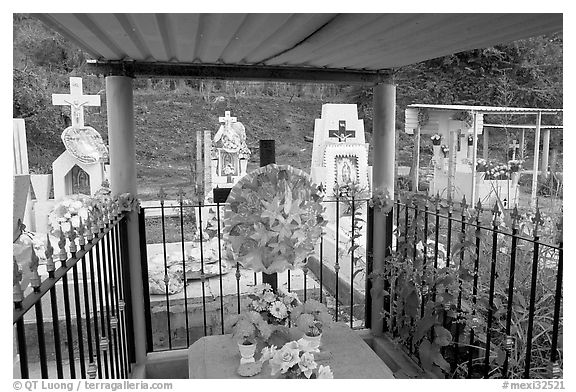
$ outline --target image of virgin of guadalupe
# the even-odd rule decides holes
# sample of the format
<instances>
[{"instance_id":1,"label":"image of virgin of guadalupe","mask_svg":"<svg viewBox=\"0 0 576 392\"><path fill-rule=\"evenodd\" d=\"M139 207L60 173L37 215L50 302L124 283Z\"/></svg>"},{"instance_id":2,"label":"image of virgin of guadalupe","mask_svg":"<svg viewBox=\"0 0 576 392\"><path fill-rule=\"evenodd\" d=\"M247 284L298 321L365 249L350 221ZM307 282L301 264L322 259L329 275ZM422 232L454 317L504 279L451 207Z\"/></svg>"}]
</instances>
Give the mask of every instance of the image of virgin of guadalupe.
<instances>
[{"instance_id":1,"label":"image of virgin of guadalupe","mask_svg":"<svg viewBox=\"0 0 576 392\"><path fill-rule=\"evenodd\" d=\"M350 166L347 161L344 161L343 165L342 166L342 171L341 175L342 181L345 185L346 184L350 183L351 179L351 170Z\"/></svg>"}]
</instances>

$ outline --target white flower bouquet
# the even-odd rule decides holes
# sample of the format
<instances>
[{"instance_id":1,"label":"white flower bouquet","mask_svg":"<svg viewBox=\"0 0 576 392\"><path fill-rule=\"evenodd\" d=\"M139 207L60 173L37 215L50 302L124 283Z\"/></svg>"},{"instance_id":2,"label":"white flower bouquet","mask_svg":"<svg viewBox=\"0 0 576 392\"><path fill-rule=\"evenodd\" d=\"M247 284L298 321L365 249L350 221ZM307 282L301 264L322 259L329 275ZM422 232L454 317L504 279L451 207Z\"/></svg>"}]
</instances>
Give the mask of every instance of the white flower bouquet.
<instances>
[{"instance_id":1,"label":"white flower bouquet","mask_svg":"<svg viewBox=\"0 0 576 392\"><path fill-rule=\"evenodd\" d=\"M288 292L279 289L276 295L269 284L262 284L255 286L251 293L247 294L250 301L248 305L248 309L259 313L269 324L278 325L286 325L294 308L301 304L296 293Z\"/></svg>"},{"instance_id":2,"label":"white flower bouquet","mask_svg":"<svg viewBox=\"0 0 576 392\"><path fill-rule=\"evenodd\" d=\"M66 235L72 228L77 229L80 225L80 221L84 222L88 219L88 215L92 209L91 197L84 195L73 195L65 198L56 204L48 216L48 220L52 235L58 237L61 230Z\"/></svg>"},{"instance_id":3,"label":"white flower bouquet","mask_svg":"<svg viewBox=\"0 0 576 392\"><path fill-rule=\"evenodd\" d=\"M281 374L288 378L319 379L333 379L333 374L329 366L318 365L312 353L308 352L296 341L290 341L284 345L280 350L276 346L266 347L262 350L262 356L259 360L263 363L269 361L271 371L271 375Z\"/></svg>"}]
</instances>

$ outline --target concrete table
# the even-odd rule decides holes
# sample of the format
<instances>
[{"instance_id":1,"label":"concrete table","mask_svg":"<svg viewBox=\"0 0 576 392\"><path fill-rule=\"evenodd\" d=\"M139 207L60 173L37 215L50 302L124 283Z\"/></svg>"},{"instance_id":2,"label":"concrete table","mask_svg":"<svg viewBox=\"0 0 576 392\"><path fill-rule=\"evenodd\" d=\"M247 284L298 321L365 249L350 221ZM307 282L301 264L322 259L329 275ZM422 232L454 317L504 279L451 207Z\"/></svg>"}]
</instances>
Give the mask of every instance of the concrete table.
<instances>
[{"instance_id":1,"label":"concrete table","mask_svg":"<svg viewBox=\"0 0 576 392\"><path fill-rule=\"evenodd\" d=\"M356 332L350 329L347 325L339 323L325 331L322 337L321 355L317 362L323 365L329 365L336 379L394 379L393 373ZM206 336L193 343L188 350L189 378L204 379L222 379L243 378L236 373L240 360L240 356L236 342L229 335ZM271 377L268 363L266 363L259 374L247 379L262 378L282 378L279 374ZM294 340L299 339L303 334L293 327L290 331ZM255 356L260 358L259 348Z\"/></svg>"}]
</instances>

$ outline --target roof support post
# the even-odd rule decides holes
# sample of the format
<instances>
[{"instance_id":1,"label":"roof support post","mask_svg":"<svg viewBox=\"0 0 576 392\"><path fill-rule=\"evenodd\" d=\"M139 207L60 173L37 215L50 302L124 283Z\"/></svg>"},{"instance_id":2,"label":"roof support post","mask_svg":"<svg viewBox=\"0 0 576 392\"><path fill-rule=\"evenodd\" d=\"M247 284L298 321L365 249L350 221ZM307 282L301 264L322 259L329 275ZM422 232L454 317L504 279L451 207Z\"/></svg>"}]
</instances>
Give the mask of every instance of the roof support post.
<instances>
[{"instance_id":1,"label":"roof support post","mask_svg":"<svg viewBox=\"0 0 576 392\"><path fill-rule=\"evenodd\" d=\"M533 159L534 159L533 166L533 170L531 196L531 207L536 207L537 195L538 171L539 152L540 138L540 132L542 112L537 112L536 127L534 146L534 150Z\"/></svg>"},{"instance_id":2,"label":"roof support post","mask_svg":"<svg viewBox=\"0 0 576 392\"><path fill-rule=\"evenodd\" d=\"M549 151L550 149L550 134L551 130L549 129L543 129L542 132L543 145L542 146L542 152L541 169L543 172L544 177L547 178L548 176Z\"/></svg>"},{"instance_id":3,"label":"roof support post","mask_svg":"<svg viewBox=\"0 0 576 392\"><path fill-rule=\"evenodd\" d=\"M524 160L524 153L526 144L526 140L525 136L526 132L526 129L522 128L521 130L520 141L520 159L523 160Z\"/></svg>"},{"instance_id":4,"label":"roof support post","mask_svg":"<svg viewBox=\"0 0 576 392\"><path fill-rule=\"evenodd\" d=\"M128 192L137 197L134 125L133 79L126 76L106 76L106 96L108 129L110 156L110 182L112 194L116 195ZM128 266L130 281L123 283L129 285L131 296L131 307L133 322L133 331L129 331L128 337L134 339L136 367L134 371L138 368L144 369L146 357L146 326L144 314L144 305L143 286L141 268L140 243L138 220L138 214L134 211L129 213L127 223L127 232Z\"/></svg>"},{"instance_id":5,"label":"roof support post","mask_svg":"<svg viewBox=\"0 0 576 392\"><path fill-rule=\"evenodd\" d=\"M396 86L390 81L373 86L373 106L374 110L373 125L373 136L372 140L374 151L373 182L373 192L388 191L391 197L394 197L395 131ZM388 213L375 208L374 213L373 242L373 262L372 271L376 273L384 271L385 263L385 257L390 254L392 243L392 210ZM373 335L380 336L384 331L385 324L381 315L385 305L383 293L385 282L379 279L373 282L374 294L371 306L371 327Z\"/></svg>"},{"instance_id":6,"label":"roof support post","mask_svg":"<svg viewBox=\"0 0 576 392\"><path fill-rule=\"evenodd\" d=\"M476 183L477 173L476 169L477 163L478 137L477 116L477 112L473 111L473 137L472 172L471 198L470 202L473 206L476 198L477 188ZM487 132L487 128L484 128L483 131L485 133Z\"/></svg>"},{"instance_id":7,"label":"roof support post","mask_svg":"<svg viewBox=\"0 0 576 392\"><path fill-rule=\"evenodd\" d=\"M487 127L485 127L483 131L483 159L487 160L488 162L489 156L489 131Z\"/></svg>"},{"instance_id":8,"label":"roof support post","mask_svg":"<svg viewBox=\"0 0 576 392\"><path fill-rule=\"evenodd\" d=\"M412 178L412 192L418 192L419 178L419 165L420 155L421 133L420 125L415 129L414 136L414 141L413 158L411 178Z\"/></svg>"}]
</instances>

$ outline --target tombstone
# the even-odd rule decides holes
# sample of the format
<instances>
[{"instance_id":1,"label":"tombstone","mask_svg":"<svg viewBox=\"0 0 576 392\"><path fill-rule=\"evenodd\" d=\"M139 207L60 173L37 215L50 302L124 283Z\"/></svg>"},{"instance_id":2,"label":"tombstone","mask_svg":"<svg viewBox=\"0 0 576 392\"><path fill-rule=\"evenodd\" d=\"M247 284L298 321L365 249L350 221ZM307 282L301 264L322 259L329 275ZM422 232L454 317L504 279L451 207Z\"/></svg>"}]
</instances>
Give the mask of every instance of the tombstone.
<instances>
[{"instance_id":1,"label":"tombstone","mask_svg":"<svg viewBox=\"0 0 576 392\"><path fill-rule=\"evenodd\" d=\"M13 176L26 176L18 179L18 184L25 180L21 178L29 178L28 156L27 147L25 127L25 123L23 119L13 119ZM29 184L26 184L26 194L18 194L19 199L14 198L14 208L16 208L16 202L22 210L21 221L31 230L33 226L33 218L31 196L29 191ZM15 179L15 185L17 180Z\"/></svg>"},{"instance_id":2,"label":"tombstone","mask_svg":"<svg viewBox=\"0 0 576 392\"><path fill-rule=\"evenodd\" d=\"M369 195L371 191L371 169L368 165L368 151L369 145L365 141L364 126L363 121L358 119L356 104L323 104L321 118L315 120L311 170L312 181L316 184L325 186L327 198L334 197L334 189L336 185L343 186L354 183L367 191Z\"/></svg>"},{"instance_id":3,"label":"tombstone","mask_svg":"<svg viewBox=\"0 0 576 392\"><path fill-rule=\"evenodd\" d=\"M64 130L61 137L66 149L53 163L54 198L57 200L74 193L83 193L94 195L107 178L104 162L108 159L108 152L100 134L92 127L84 125L84 106L100 106L100 95L83 95L82 90L82 78L70 77L70 94L52 94L53 105L69 105L71 109L71 126Z\"/></svg>"},{"instance_id":4,"label":"tombstone","mask_svg":"<svg viewBox=\"0 0 576 392\"><path fill-rule=\"evenodd\" d=\"M251 152L246 144L246 134L244 125L237 121L237 117L231 117L229 111L226 111L224 117L219 117L220 126L212 141L211 156L211 186L215 188L231 188L241 178L246 175L247 165Z\"/></svg>"},{"instance_id":5,"label":"tombstone","mask_svg":"<svg viewBox=\"0 0 576 392\"><path fill-rule=\"evenodd\" d=\"M328 222L323 238L322 247L324 266L336 272L335 260L344 263L344 258L349 259L348 251L354 238L361 248L357 253L362 255L362 248L366 241L366 225L359 223L360 227L357 233L360 237L353 237L351 232L352 220L349 202L340 202L336 211L336 204L329 201L335 198L335 189L337 184L341 188L353 185L364 190L362 197L366 199L371 196L372 169L368 164L368 145L365 140L363 120L358 119L357 104L324 104L322 108L321 119L315 119L311 171L312 181L317 185L322 185L325 189L325 218ZM361 218L355 223L367 221L367 202L356 202L356 218ZM341 268L338 276L342 281L349 282L353 279L347 268ZM316 248L317 256L320 256L320 242ZM359 275L355 276L354 281L363 278ZM355 267L362 268L360 260Z\"/></svg>"}]
</instances>

